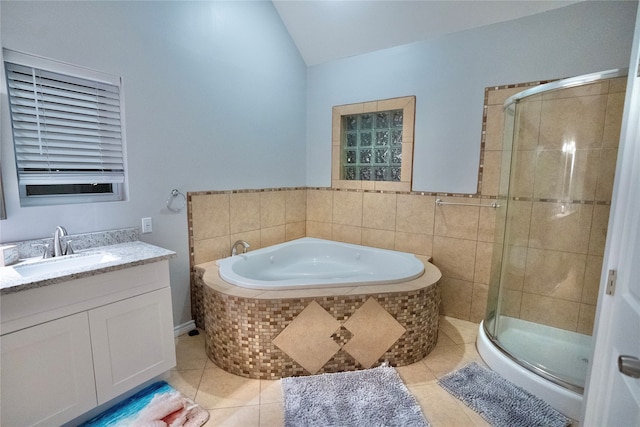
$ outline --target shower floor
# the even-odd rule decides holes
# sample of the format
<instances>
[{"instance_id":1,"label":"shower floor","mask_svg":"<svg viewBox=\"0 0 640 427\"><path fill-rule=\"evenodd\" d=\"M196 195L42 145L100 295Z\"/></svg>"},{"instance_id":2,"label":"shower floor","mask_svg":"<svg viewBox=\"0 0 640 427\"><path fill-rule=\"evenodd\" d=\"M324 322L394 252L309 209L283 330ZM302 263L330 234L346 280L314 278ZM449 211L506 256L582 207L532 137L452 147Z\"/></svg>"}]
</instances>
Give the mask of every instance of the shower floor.
<instances>
[{"instance_id":1,"label":"shower floor","mask_svg":"<svg viewBox=\"0 0 640 427\"><path fill-rule=\"evenodd\" d=\"M590 356L590 337L513 318L500 317L502 334L500 346L509 348L509 355L499 348L485 332L484 321L480 324L476 343L478 351L483 360L490 368L509 380L545 401L564 414L575 420L580 418L583 398L582 392L562 386L541 375L536 374L534 368L526 368L515 361L515 357L525 360L530 364L560 377L566 382L584 384L588 362L583 361ZM520 348L515 352L510 351L514 348ZM562 376L557 374L563 370Z\"/></svg>"},{"instance_id":2,"label":"shower floor","mask_svg":"<svg viewBox=\"0 0 640 427\"><path fill-rule=\"evenodd\" d=\"M564 381L579 387L584 388L591 348L591 336L509 317L501 316L498 325L498 341L505 350L517 359L523 360Z\"/></svg>"}]
</instances>

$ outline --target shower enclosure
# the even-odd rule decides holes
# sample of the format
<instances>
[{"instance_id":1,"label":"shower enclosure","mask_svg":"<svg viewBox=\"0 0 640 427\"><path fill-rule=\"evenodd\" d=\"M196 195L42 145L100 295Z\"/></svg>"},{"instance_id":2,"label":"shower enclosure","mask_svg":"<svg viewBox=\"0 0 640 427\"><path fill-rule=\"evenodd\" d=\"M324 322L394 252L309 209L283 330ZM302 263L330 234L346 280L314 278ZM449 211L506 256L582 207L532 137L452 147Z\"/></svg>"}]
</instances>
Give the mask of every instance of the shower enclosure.
<instances>
[{"instance_id":1,"label":"shower enclosure","mask_svg":"<svg viewBox=\"0 0 640 427\"><path fill-rule=\"evenodd\" d=\"M504 105L504 140L494 250L486 316L480 327L477 349L490 367L548 402L572 418L578 419L591 348L591 334L599 288L626 83L626 71L614 70L552 82L533 87L508 98Z\"/></svg>"}]
</instances>

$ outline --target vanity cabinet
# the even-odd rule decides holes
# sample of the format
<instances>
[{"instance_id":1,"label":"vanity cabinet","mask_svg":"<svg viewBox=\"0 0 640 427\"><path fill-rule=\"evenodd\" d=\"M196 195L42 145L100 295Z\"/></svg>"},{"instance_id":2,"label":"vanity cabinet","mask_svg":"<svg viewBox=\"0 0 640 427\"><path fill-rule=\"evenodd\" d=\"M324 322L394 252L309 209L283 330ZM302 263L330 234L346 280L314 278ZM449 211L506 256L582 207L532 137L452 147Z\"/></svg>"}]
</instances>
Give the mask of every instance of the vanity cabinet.
<instances>
[{"instance_id":1,"label":"vanity cabinet","mask_svg":"<svg viewBox=\"0 0 640 427\"><path fill-rule=\"evenodd\" d=\"M175 366L175 353L168 266L168 261L162 261L5 295L0 300L1 332L0 340L1 356L1 403L0 422L2 426L51 425L63 424L161 374Z\"/></svg>"},{"instance_id":2,"label":"vanity cabinet","mask_svg":"<svg viewBox=\"0 0 640 427\"><path fill-rule=\"evenodd\" d=\"M1 363L2 408L0 414L0 422L4 426L59 425L80 415L96 406L96 396L88 316L85 312L35 326L0 337L2 358Z\"/></svg>"},{"instance_id":3,"label":"vanity cabinet","mask_svg":"<svg viewBox=\"0 0 640 427\"><path fill-rule=\"evenodd\" d=\"M95 370L95 378L98 404L104 403L133 388L141 383L170 369L175 365L175 349L173 329L170 288L165 288L153 292L108 305L89 311L89 321Z\"/></svg>"}]
</instances>

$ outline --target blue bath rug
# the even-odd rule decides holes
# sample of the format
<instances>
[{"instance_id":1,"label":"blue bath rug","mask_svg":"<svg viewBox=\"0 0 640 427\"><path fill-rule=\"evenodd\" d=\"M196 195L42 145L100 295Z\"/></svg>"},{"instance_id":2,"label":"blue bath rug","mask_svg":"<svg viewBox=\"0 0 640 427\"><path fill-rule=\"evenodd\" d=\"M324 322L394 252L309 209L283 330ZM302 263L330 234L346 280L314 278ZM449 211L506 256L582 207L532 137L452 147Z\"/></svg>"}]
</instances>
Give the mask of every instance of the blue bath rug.
<instances>
[{"instance_id":1,"label":"blue bath rug","mask_svg":"<svg viewBox=\"0 0 640 427\"><path fill-rule=\"evenodd\" d=\"M208 419L210 413L174 389L164 381L160 381L151 385L86 422L79 427L113 427L160 426L201 427Z\"/></svg>"},{"instance_id":2,"label":"blue bath rug","mask_svg":"<svg viewBox=\"0 0 640 427\"><path fill-rule=\"evenodd\" d=\"M494 427L511 427L516 426L539 427L565 427L571 425L571 420L537 397L507 380L495 372L484 368L474 362L461 369L443 377L438 381L439 385L479 414Z\"/></svg>"},{"instance_id":3,"label":"blue bath rug","mask_svg":"<svg viewBox=\"0 0 640 427\"><path fill-rule=\"evenodd\" d=\"M283 378L281 382L284 400L284 427L429 427L416 400L403 383L395 369L389 366L382 366L372 369L298 377Z\"/></svg>"}]
</instances>

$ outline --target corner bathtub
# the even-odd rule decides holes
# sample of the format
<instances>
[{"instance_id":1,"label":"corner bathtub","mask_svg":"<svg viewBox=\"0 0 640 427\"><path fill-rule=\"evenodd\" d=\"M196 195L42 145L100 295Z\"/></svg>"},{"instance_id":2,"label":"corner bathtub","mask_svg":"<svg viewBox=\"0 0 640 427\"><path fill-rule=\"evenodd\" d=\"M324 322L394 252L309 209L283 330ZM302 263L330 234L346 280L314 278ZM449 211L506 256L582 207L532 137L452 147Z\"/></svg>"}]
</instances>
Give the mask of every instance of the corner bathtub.
<instances>
[{"instance_id":1,"label":"corner bathtub","mask_svg":"<svg viewBox=\"0 0 640 427\"><path fill-rule=\"evenodd\" d=\"M360 285L389 284L412 280L422 275L424 271L424 264L412 254L306 237L243 254L218 260L219 272L222 279L229 283L246 288L267 290L274 289L290 289L336 287Z\"/></svg>"},{"instance_id":2,"label":"corner bathtub","mask_svg":"<svg viewBox=\"0 0 640 427\"><path fill-rule=\"evenodd\" d=\"M439 280L442 274L426 257L318 239L304 238L249 252L245 254L195 266L193 279L194 316L197 324L205 329L205 347L208 357L219 366L229 372L250 378L273 379L291 376L366 369L386 361L396 367L421 361L435 346L437 341L440 297Z\"/></svg>"}]
</instances>

